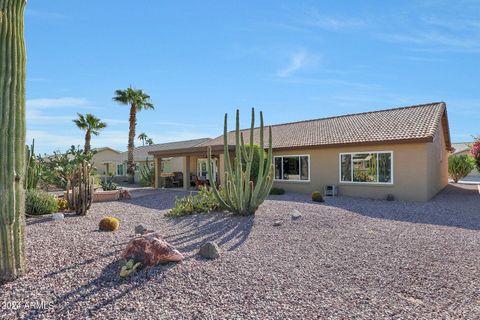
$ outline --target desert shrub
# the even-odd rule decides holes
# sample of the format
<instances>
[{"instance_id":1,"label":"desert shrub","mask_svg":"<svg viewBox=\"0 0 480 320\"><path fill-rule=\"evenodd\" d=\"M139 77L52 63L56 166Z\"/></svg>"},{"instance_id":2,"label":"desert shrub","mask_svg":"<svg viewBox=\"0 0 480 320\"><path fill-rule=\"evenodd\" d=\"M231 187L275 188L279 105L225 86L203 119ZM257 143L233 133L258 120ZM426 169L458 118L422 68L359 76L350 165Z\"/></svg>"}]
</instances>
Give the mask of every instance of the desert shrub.
<instances>
[{"instance_id":1,"label":"desert shrub","mask_svg":"<svg viewBox=\"0 0 480 320\"><path fill-rule=\"evenodd\" d=\"M102 180L100 184L101 184L102 189L105 191L117 190L118 189L118 185L113 181L113 178L107 178L107 177Z\"/></svg>"},{"instance_id":2,"label":"desert shrub","mask_svg":"<svg viewBox=\"0 0 480 320\"><path fill-rule=\"evenodd\" d=\"M475 160L469 155L453 155L448 158L448 171L449 175L455 183L457 182L469 174L474 168L475 164Z\"/></svg>"},{"instance_id":3,"label":"desert shrub","mask_svg":"<svg viewBox=\"0 0 480 320\"><path fill-rule=\"evenodd\" d=\"M254 183L256 183L256 179L257 179L260 166L260 154L261 150L259 145L253 145L254 152L253 154L253 158L251 168L251 178ZM242 157L242 166L245 171L247 165L246 160L246 159ZM245 150L248 154L250 151L250 145L245 145ZM264 157L265 165L266 161L267 155L265 151L263 151L264 153ZM266 170L265 166L264 169L265 170Z\"/></svg>"},{"instance_id":4,"label":"desert shrub","mask_svg":"<svg viewBox=\"0 0 480 320\"><path fill-rule=\"evenodd\" d=\"M471 154L475 162L476 167L478 172L480 172L480 137L477 137L471 148Z\"/></svg>"},{"instance_id":5,"label":"desert shrub","mask_svg":"<svg viewBox=\"0 0 480 320\"><path fill-rule=\"evenodd\" d=\"M58 211L58 206L56 197L46 192L39 190L26 190L25 210L26 214L33 215L41 215L53 213Z\"/></svg>"},{"instance_id":6,"label":"desert shrub","mask_svg":"<svg viewBox=\"0 0 480 320\"><path fill-rule=\"evenodd\" d=\"M112 217L104 217L106 218L102 218L99 223L99 230L104 231L116 231L119 227L119 219Z\"/></svg>"},{"instance_id":7,"label":"desert shrub","mask_svg":"<svg viewBox=\"0 0 480 320\"><path fill-rule=\"evenodd\" d=\"M92 175L93 181L94 186L97 187L101 187L101 183L102 183L101 177L95 174L96 175Z\"/></svg>"},{"instance_id":8,"label":"desert shrub","mask_svg":"<svg viewBox=\"0 0 480 320\"><path fill-rule=\"evenodd\" d=\"M140 185L146 187L154 187L155 181L155 169L153 165L147 160L145 164L146 165L141 166L140 171L141 172Z\"/></svg>"},{"instance_id":9,"label":"desert shrub","mask_svg":"<svg viewBox=\"0 0 480 320\"><path fill-rule=\"evenodd\" d=\"M285 194L285 190L282 188L276 187L272 187L270 191L270 195L281 195Z\"/></svg>"},{"instance_id":10,"label":"desert shrub","mask_svg":"<svg viewBox=\"0 0 480 320\"><path fill-rule=\"evenodd\" d=\"M184 197L176 199L174 208L172 208L165 216L178 216L189 215L197 213L206 213L220 210L221 206L215 197L212 191L206 188L201 188L199 192L194 195L191 193Z\"/></svg>"},{"instance_id":11,"label":"desert shrub","mask_svg":"<svg viewBox=\"0 0 480 320\"><path fill-rule=\"evenodd\" d=\"M57 206L59 211L65 211L69 209L68 202L66 199L62 198L58 198L56 199L57 203Z\"/></svg>"},{"instance_id":12,"label":"desert shrub","mask_svg":"<svg viewBox=\"0 0 480 320\"><path fill-rule=\"evenodd\" d=\"M324 199L321 193L317 191L314 191L311 195L312 201L317 202L324 202Z\"/></svg>"}]
</instances>

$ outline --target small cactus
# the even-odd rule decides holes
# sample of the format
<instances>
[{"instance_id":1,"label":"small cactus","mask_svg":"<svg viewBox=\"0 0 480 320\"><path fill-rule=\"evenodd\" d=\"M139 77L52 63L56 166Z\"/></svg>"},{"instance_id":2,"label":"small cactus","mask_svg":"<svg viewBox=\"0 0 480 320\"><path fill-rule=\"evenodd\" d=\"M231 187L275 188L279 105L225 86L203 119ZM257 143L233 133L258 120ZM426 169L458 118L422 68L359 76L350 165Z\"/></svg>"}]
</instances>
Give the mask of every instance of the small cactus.
<instances>
[{"instance_id":1,"label":"small cactus","mask_svg":"<svg viewBox=\"0 0 480 320\"><path fill-rule=\"evenodd\" d=\"M106 217L102 219L101 220L99 224L99 230L104 231L116 231L119 227L119 219L112 217Z\"/></svg>"},{"instance_id":2,"label":"small cactus","mask_svg":"<svg viewBox=\"0 0 480 320\"><path fill-rule=\"evenodd\" d=\"M132 259L131 259L123 266L122 267L120 273L120 277L124 278L135 272L137 269L141 264L140 262L134 263L136 262Z\"/></svg>"},{"instance_id":3,"label":"small cactus","mask_svg":"<svg viewBox=\"0 0 480 320\"><path fill-rule=\"evenodd\" d=\"M321 193L317 191L314 191L311 196L312 200L312 201L317 202L324 202L324 199Z\"/></svg>"}]
</instances>

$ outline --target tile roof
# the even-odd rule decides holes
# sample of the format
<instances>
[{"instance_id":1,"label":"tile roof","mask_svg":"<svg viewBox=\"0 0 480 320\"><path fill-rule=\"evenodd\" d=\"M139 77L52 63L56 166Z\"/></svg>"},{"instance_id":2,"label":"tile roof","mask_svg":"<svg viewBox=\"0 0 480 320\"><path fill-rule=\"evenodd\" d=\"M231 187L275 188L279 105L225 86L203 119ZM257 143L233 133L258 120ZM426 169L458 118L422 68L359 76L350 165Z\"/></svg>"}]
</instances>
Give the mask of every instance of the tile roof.
<instances>
[{"instance_id":1,"label":"tile roof","mask_svg":"<svg viewBox=\"0 0 480 320\"><path fill-rule=\"evenodd\" d=\"M149 152L164 151L169 150L189 148L195 147L212 139L210 138L201 138L199 139L187 140L167 143L136 147L134 150L134 161L144 161L148 158L149 160L153 159L153 155L149 155ZM126 151L119 154L119 156L115 160L120 162L127 161L128 152Z\"/></svg>"},{"instance_id":2,"label":"tile roof","mask_svg":"<svg viewBox=\"0 0 480 320\"><path fill-rule=\"evenodd\" d=\"M471 147L469 146L474 143L472 142L465 142L463 143L453 143L452 146L454 149L453 155L454 154L461 153L466 151L470 151Z\"/></svg>"},{"instance_id":3,"label":"tile roof","mask_svg":"<svg viewBox=\"0 0 480 320\"><path fill-rule=\"evenodd\" d=\"M377 143L395 143L419 141L431 141L441 123L444 122L444 131L446 135L447 147L450 148L450 139L446 114L446 105L442 101L433 103L368 112L303 121L272 125L272 132L273 148L292 148L314 146L328 146ZM223 135L201 144L200 146L207 146L223 144ZM231 131L228 135L228 144L235 144L235 132ZM254 129L254 142L259 143L259 128ZM245 141L249 139L249 129L243 129ZM265 143L268 143L268 127L265 126Z\"/></svg>"}]
</instances>

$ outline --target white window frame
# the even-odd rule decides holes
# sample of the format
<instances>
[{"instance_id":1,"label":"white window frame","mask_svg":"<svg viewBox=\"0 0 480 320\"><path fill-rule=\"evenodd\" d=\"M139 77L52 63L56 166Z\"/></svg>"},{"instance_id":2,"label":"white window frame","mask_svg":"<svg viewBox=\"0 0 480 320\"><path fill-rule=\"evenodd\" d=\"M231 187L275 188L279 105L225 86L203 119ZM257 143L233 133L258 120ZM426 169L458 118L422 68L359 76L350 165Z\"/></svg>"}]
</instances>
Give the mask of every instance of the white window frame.
<instances>
[{"instance_id":1,"label":"white window frame","mask_svg":"<svg viewBox=\"0 0 480 320\"><path fill-rule=\"evenodd\" d=\"M394 151L359 151L357 152L351 152L339 153L339 183L344 184L354 184L375 185L394 185ZM358 154L370 154L373 153L377 154L377 182L367 182L353 181L353 163L351 163L351 175L352 181L342 181L342 171L341 161L342 155L351 155L351 161L353 161L353 155ZM378 153L389 153L391 161L391 182L379 182L378 159Z\"/></svg>"},{"instance_id":2,"label":"white window frame","mask_svg":"<svg viewBox=\"0 0 480 320\"><path fill-rule=\"evenodd\" d=\"M279 155L273 156L274 171L275 169L275 159L278 158L282 158L281 165L281 172L283 177L283 158L286 157L299 157L299 163L300 161L300 157L307 157L308 159L308 180L300 180L302 179L297 180L287 179L288 180L283 179L279 179L275 178L275 171L274 174L274 181L281 182L305 183L306 183L310 182L311 176L311 164L310 155L308 154L294 155L290 155L286 154L288 155ZM300 162L299 169L299 175L301 178L301 164Z\"/></svg>"}]
</instances>

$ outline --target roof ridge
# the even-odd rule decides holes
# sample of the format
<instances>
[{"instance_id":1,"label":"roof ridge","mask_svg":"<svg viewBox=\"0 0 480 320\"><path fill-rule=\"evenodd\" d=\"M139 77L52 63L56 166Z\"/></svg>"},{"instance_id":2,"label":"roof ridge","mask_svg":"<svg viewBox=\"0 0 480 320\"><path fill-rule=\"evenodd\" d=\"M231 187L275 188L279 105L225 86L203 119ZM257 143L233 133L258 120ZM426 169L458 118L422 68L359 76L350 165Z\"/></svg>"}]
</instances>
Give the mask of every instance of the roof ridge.
<instances>
[{"instance_id":1,"label":"roof ridge","mask_svg":"<svg viewBox=\"0 0 480 320\"><path fill-rule=\"evenodd\" d=\"M445 105L445 102L441 101L436 101L438 102L433 102L414 105L400 107L388 108L384 109L367 111L363 112L347 114L327 117L295 121L269 125L265 125L264 127L275 127L293 124L326 120L355 116L376 113L390 111L406 109L413 108L424 107L432 105ZM241 131L250 130L250 128L246 128L239 130ZM254 127L254 129L260 128L259 125L258 127ZM228 132L233 132L236 130L231 130ZM222 133L219 137L224 135Z\"/></svg>"}]
</instances>

